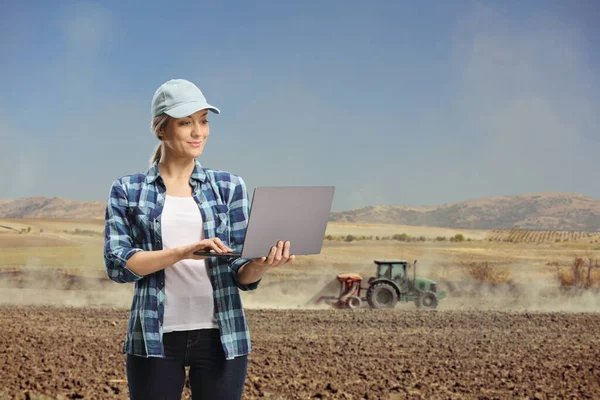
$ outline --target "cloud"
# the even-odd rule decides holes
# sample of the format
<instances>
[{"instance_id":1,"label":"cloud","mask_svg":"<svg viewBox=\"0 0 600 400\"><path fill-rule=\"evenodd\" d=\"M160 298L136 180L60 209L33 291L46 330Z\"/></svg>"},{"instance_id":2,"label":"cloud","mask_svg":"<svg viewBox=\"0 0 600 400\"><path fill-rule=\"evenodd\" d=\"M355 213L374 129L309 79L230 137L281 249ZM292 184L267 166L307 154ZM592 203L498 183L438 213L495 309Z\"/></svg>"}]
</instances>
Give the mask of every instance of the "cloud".
<instances>
[{"instance_id":1,"label":"cloud","mask_svg":"<svg viewBox=\"0 0 600 400\"><path fill-rule=\"evenodd\" d=\"M62 40L64 54L58 56L56 64L52 66L55 78L55 82L59 90L58 96L67 99L77 99L68 104L69 108L78 110L87 103L80 100L104 95L98 86L99 79L105 72L101 67L106 64L106 53L110 50L115 37L116 23L115 19L110 11L97 4L85 2L80 2L64 10L61 16L56 21Z\"/></svg>"},{"instance_id":2,"label":"cloud","mask_svg":"<svg viewBox=\"0 0 600 400\"><path fill-rule=\"evenodd\" d=\"M68 47L73 54L82 55L95 55L106 49L113 37L114 23L114 19L111 12L97 4L85 2L75 4L72 8L66 10L63 18L59 23Z\"/></svg>"}]
</instances>

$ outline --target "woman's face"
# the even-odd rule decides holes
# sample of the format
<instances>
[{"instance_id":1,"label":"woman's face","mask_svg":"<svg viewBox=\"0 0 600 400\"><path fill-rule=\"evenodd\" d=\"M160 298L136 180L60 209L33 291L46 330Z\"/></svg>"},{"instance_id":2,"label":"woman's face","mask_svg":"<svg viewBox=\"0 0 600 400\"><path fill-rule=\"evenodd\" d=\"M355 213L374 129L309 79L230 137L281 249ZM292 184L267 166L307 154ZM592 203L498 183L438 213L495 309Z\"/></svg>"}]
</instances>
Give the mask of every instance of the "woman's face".
<instances>
[{"instance_id":1,"label":"woman's face","mask_svg":"<svg viewBox=\"0 0 600 400\"><path fill-rule=\"evenodd\" d=\"M162 134L162 142L164 149L170 156L188 158L196 158L201 155L207 139L209 135L209 126L207 118L208 110L201 110L189 116L182 118L169 118L167 125Z\"/></svg>"}]
</instances>

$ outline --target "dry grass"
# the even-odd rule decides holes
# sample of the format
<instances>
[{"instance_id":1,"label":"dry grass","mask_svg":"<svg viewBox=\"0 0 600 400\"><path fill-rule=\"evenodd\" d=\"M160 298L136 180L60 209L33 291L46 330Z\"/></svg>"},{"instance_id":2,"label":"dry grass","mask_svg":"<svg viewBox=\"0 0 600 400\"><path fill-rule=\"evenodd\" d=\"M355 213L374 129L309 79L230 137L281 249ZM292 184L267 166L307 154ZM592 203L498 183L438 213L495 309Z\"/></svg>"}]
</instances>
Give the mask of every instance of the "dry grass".
<instances>
[{"instance_id":1,"label":"dry grass","mask_svg":"<svg viewBox=\"0 0 600 400\"><path fill-rule=\"evenodd\" d=\"M30 228L32 233L39 233L41 230L45 232L59 232L80 230L103 231L104 227L104 221L100 219L77 219L49 218L45 219L29 218L19 219L21 218L4 218L0 220L0 226L7 226L18 230Z\"/></svg>"},{"instance_id":2,"label":"dry grass","mask_svg":"<svg viewBox=\"0 0 600 400\"><path fill-rule=\"evenodd\" d=\"M512 281L512 275L510 270L504 267L496 267L490 266L488 262L483 262L481 263L473 263L468 267L468 271L471 278L478 282L483 282L491 284L499 284L508 283Z\"/></svg>"},{"instance_id":3,"label":"dry grass","mask_svg":"<svg viewBox=\"0 0 600 400\"><path fill-rule=\"evenodd\" d=\"M68 238L57 236L53 234L27 234L5 233L0 236L0 249L23 248L48 247L56 247L73 245Z\"/></svg>"},{"instance_id":4,"label":"dry grass","mask_svg":"<svg viewBox=\"0 0 600 400\"><path fill-rule=\"evenodd\" d=\"M485 240L466 241L461 243L446 241L404 242L396 240L348 241L324 241L321 254L298 257L292 266L280 267L276 272L285 275L286 279L314 274L331 275L343 272L354 272L371 277L375 268L373 259L405 259L410 262L418 260L418 275L434 279L461 280L466 273L473 279L488 282L504 282L515 276L516 270L534 278L541 277L555 281L557 274L555 265L571 265L574 253L586 251L600 259L597 244L577 243L526 243L492 242ZM85 269L101 273L104 269L102 251L103 239L101 235L90 236L82 234L72 234L78 229L82 231L102 231L104 221L48 219L1 219L0 223L20 228L31 226L32 232L27 234L5 233L0 234L0 267L6 266L55 267ZM462 234L466 237L487 237L488 231L474 231L427 227L412 227L397 225L368 225L329 223L328 234L350 234L360 236L379 235L383 236L406 232L410 236L424 235L430 238ZM592 270L590 279L595 280L600 270ZM33 232L33 227L43 229L43 233ZM565 283L569 281L569 275L563 271ZM276 276L275 270L269 276Z\"/></svg>"},{"instance_id":5,"label":"dry grass","mask_svg":"<svg viewBox=\"0 0 600 400\"><path fill-rule=\"evenodd\" d=\"M93 246L85 245L70 244L63 246L48 246L26 247L0 248L0 266L9 267L31 267L79 269L86 269L101 270L104 268L103 261L103 248L101 244Z\"/></svg>"},{"instance_id":6,"label":"dry grass","mask_svg":"<svg viewBox=\"0 0 600 400\"><path fill-rule=\"evenodd\" d=\"M564 267L556 266L557 280L562 288L600 288L600 262L590 255L586 258L578 257L574 258L568 267Z\"/></svg>"}]
</instances>

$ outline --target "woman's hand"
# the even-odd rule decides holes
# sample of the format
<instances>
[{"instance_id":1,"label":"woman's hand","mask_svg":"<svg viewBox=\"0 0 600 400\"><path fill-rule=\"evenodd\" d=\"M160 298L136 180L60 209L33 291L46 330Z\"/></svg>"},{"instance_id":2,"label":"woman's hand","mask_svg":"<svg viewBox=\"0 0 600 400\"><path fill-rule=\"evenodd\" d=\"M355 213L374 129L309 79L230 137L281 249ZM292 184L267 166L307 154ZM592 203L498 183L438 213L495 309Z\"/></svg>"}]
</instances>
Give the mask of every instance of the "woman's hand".
<instances>
[{"instance_id":1,"label":"woman's hand","mask_svg":"<svg viewBox=\"0 0 600 400\"><path fill-rule=\"evenodd\" d=\"M286 264L291 264L295 258L295 255L290 255L290 251L291 243L288 241L285 242L279 241L276 246L272 247L268 255L269 256L253 259L252 262L253 266L266 267L277 267Z\"/></svg>"},{"instance_id":2,"label":"woman's hand","mask_svg":"<svg viewBox=\"0 0 600 400\"><path fill-rule=\"evenodd\" d=\"M261 279L266 271L271 268L278 267L285 264L291 264L295 258L295 256L290 254L290 247L291 245L289 241L285 242L279 241L276 246L273 246L267 256L254 259L240 268L238 272L238 279L241 284L248 285Z\"/></svg>"},{"instance_id":3,"label":"woman's hand","mask_svg":"<svg viewBox=\"0 0 600 400\"><path fill-rule=\"evenodd\" d=\"M194 259L199 260L203 259L210 258L210 256L199 256L194 254L194 252L201 251L213 251L216 253L223 253L232 252L233 250L224 244L219 238L215 237L216 238L205 239L200 241L196 243L185 246L179 247L180 255L181 259Z\"/></svg>"}]
</instances>

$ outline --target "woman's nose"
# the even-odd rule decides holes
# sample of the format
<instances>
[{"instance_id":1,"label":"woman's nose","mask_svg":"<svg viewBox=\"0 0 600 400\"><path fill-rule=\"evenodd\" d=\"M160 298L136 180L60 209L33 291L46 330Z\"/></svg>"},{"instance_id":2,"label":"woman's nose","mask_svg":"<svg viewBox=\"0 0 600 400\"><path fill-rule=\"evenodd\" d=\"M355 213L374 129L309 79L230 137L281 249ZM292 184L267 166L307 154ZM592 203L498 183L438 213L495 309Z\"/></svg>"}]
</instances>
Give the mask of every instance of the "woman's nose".
<instances>
[{"instance_id":1,"label":"woman's nose","mask_svg":"<svg viewBox=\"0 0 600 400\"><path fill-rule=\"evenodd\" d=\"M192 125L192 132L191 132L193 136L199 136L201 131L200 130L200 126L198 124L194 123Z\"/></svg>"}]
</instances>

